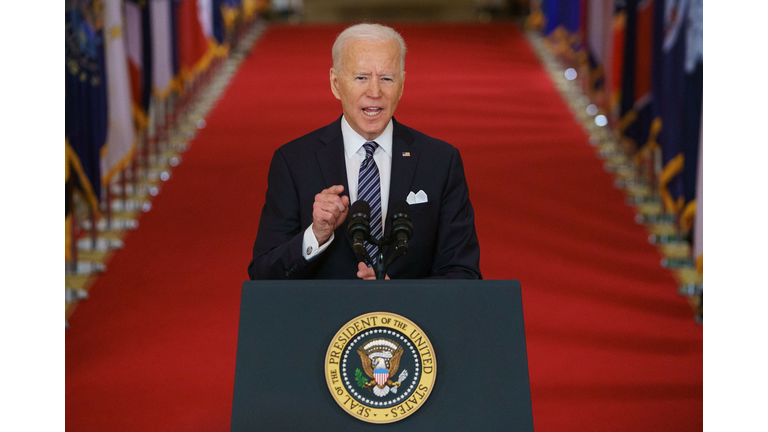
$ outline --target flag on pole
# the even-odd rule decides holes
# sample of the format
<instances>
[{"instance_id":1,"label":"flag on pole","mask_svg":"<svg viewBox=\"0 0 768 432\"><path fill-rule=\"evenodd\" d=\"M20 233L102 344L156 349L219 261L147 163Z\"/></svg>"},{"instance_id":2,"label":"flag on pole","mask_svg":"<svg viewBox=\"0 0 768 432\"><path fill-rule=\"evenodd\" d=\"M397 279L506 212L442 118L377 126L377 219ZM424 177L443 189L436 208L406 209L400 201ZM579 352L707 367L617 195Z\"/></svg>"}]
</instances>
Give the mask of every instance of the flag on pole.
<instances>
[{"instance_id":1,"label":"flag on pole","mask_svg":"<svg viewBox=\"0 0 768 432\"><path fill-rule=\"evenodd\" d=\"M241 0L242 9L243 13L243 17L245 21L250 21L256 17L259 10L269 6L262 0Z\"/></svg>"},{"instance_id":2,"label":"flag on pole","mask_svg":"<svg viewBox=\"0 0 768 432\"><path fill-rule=\"evenodd\" d=\"M621 119L619 125L619 131L633 144L633 148L637 149L648 143L653 117L651 106L652 98L652 68L654 0L628 0L627 5L627 20L625 46L624 74L621 103Z\"/></svg>"},{"instance_id":3,"label":"flag on pole","mask_svg":"<svg viewBox=\"0 0 768 432\"><path fill-rule=\"evenodd\" d=\"M612 16L612 34L610 75L607 78L608 104L608 111L617 114L621 97L622 81L624 70L624 63L625 57L624 53L625 45L626 31L627 11L626 0L616 0L614 3L614 8Z\"/></svg>"},{"instance_id":4,"label":"flag on pole","mask_svg":"<svg viewBox=\"0 0 768 432\"><path fill-rule=\"evenodd\" d=\"M225 43L226 37L226 28L224 17L224 9L227 3L223 0L213 0L212 11L213 35L218 45L221 45Z\"/></svg>"},{"instance_id":5,"label":"flag on pole","mask_svg":"<svg viewBox=\"0 0 768 432\"><path fill-rule=\"evenodd\" d=\"M132 94L134 118L138 128L146 128L148 124L148 117L152 77L152 57L150 7L147 0L125 0L125 37Z\"/></svg>"},{"instance_id":6,"label":"flag on pole","mask_svg":"<svg viewBox=\"0 0 768 432\"><path fill-rule=\"evenodd\" d=\"M542 4L543 15L545 19L544 34L548 39L552 50L557 55L562 55L569 59L573 59L576 53L581 50L580 41L580 29L582 18L581 10L583 0L544 0Z\"/></svg>"},{"instance_id":7,"label":"flag on pole","mask_svg":"<svg viewBox=\"0 0 768 432\"><path fill-rule=\"evenodd\" d=\"M221 9L224 26L226 30L233 30L238 17L241 11L241 0L217 0L221 2L220 9Z\"/></svg>"},{"instance_id":8,"label":"flag on pole","mask_svg":"<svg viewBox=\"0 0 768 432\"><path fill-rule=\"evenodd\" d=\"M104 8L103 17L104 21L105 37L104 47L106 62L108 117L108 129L105 148L102 152L101 165L102 183L106 185L121 170L130 162L135 148L135 129L133 120L131 90L127 63L126 48L123 37L123 12L121 0L103 0Z\"/></svg>"},{"instance_id":9,"label":"flag on pole","mask_svg":"<svg viewBox=\"0 0 768 432\"><path fill-rule=\"evenodd\" d=\"M544 0L542 6L543 13L546 21L544 28L544 34L549 35L559 27L563 27L568 33L573 34L578 32L580 26L581 14L581 6L582 0Z\"/></svg>"},{"instance_id":10,"label":"flag on pole","mask_svg":"<svg viewBox=\"0 0 768 432\"><path fill-rule=\"evenodd\" d=\"M609 16L604 15L606 1L596 0L591 0L587 6L587 26L586 37L587 55L590 71L588 83L588 89L591 98L597 102L599 106L603 107L602 98L605 71L604 60L605 27L609 20Z\"/></svg>"},{"instance_id":11,"label":"flag on pole","mask_svg":"<svg viewBox=\"0 0 768 432\"><path fill-rule=\"evenodd\" d=\"M152 91L155 97L160 100L164 100L170 95L171 91L178 88L176 84L174 69L173 26L171 8L171 0L151 0L150 7L151 37L152 75Z\"/></svg>"},{"instance_id":12,"label":"flag on pole","mask_svg":"<svg viewBox=\"0 0 768 432\"><path fill-rule=\"evenodd\" d=\"M79 192L95 213L99 213L98 205L101 189L100 155L107 136L107 96L104 57L103 37L102 2L98 0L66 0L65 5L65 43L66 72L65 77L65 145L66 180L74 191Z\"/></svg>"},{"instance_id":13,"label":"flag on pole","mask_svg":"<svg viewBox=\"0 0 768 432\"><path fill-rule=\"evenodd\" d=\"M703 274L703 116L702 119L699 140L698 163L696 193L696 212L694 225L693 248L693 256L696 267L699 273Z\"/></svg>"},{"instance_id":14,"label":"flag on pole","mask_svg":"<svg viewBox=\"0 0 768 432\"><path fill-rule=\"evenodd\" d=\"M701 125L703 94L703 0L689 0L689 8L687 16L685 64L684 62L685 86L685 97L683 107L683 137L682 148L684 157L683 176L683 194L685 202L681 224L686 218L692 220L696 207L695 201L696 197L697 174ZM690 224L686 223L683 227L686 232L690 229Z\"/></svg>"},{"instance_id":15,"label":"flag on pole","mask_svg":"<svg viewBox=\"0 0 768 432\"><path fill-rule=\"evenodd\" d=\"M210 40L214 38L213 31L214 24L213 21L213 0L197 0L197 4L198 20L199 21L204 35L207 40Z\"/></svg>"},{"instance_id":16,"label":"flag on pole","mask_svg":"<svg viewBox=\"0 0 768 432\"><path fill-rule=\"evenodd\" d=\"M180 0L175 4L176 10L176 31L180 77L185 82L191 81L198 73L207 69L212 56L209 43L204 30L204 26L200 19L198 0Z\"/></svg>"},{"instance_id":17,"label":"flag on pole","mask_svg":"<svg viewBox=\"0 0 768 432\"><path fill-rule=\"evenodd\" d=\"M656 34L663 34L659 64L658 87L654 83L654 93L658 102L658 113L661 120L661 128L658 138L661 148L663 168L659 178L659 190L667 210L679 214L683 209L685 202L693 199L695 193L696 163L702 104L703 37L702 26L703 6L701 0L676 1L664 0L663 10L656 14ZM687 153L689 161L685 162Z\"/></svg>"}]
</instances>

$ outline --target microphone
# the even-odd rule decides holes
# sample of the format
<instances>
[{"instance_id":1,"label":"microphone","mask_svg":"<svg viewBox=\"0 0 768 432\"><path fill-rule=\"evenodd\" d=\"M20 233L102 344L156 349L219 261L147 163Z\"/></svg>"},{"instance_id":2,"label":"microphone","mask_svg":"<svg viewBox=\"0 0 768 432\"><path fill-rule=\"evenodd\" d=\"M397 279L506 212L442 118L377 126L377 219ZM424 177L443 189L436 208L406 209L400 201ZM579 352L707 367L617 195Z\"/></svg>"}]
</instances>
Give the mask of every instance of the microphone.
<instances>
[{"instance_id":1,"label":"microphone","mask_svg":"<svg viewBox=\"0 0 768 432\"><path fill-rule=\"evenodd\" d=\"M398 256L406 253L408 249L408 240L410 240L413 234L413 226L411 222L410 211L410 206L406 201L402 200L393 203L390 209L392 216L392 223L391 236L396 242L396 246L395 250Z\"/></svg>"},{"instance_id":2,"label":"microphone","mask_svg":"<svg viewBox=\"0 0 768 432\"><path fill-rule=\"evenodd\" d=\"M353 240L353 250L364 257L368 256L367 250L364 243L370 234L370 206L365 200L358 200L351 205L349 212L348 234Z\"/></svg>"}]
</instances>

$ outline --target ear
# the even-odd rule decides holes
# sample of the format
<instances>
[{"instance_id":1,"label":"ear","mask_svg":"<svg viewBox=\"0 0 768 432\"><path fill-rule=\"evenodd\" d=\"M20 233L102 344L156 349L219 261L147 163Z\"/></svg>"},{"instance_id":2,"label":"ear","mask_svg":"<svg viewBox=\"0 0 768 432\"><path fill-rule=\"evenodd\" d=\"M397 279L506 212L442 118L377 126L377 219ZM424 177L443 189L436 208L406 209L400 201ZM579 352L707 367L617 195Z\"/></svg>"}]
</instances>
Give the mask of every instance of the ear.
<instances>
[{"instance_id":1,"label":"ear","mask_svg":"<svg viewBox=\"0 0 768 432\"><path fill-rule=\"evenodd\" d=\"M336 98L340 100L341 99L340 94L338 87L338 83L339 77L336 72L335 68L331 68L330 71L330 80L331 88L332 92Z\"/></svg>"}]
</instances>

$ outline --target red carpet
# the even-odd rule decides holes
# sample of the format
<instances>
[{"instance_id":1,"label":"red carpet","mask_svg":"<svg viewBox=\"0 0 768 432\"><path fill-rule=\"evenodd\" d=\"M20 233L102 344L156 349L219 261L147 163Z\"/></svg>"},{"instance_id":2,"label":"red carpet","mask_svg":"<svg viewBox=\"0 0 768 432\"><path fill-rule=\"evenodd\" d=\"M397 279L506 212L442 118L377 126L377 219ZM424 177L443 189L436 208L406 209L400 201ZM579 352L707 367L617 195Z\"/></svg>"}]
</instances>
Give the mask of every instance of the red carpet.
<instances>
[{"instance_id":1,"label":"red carpet","mask_svg":"<svg viewBox=\"0 0 768 432\"><path fill-rule=\"evenodd\" d=\"M509 25L398 25L408 45L406 90L395 115L402 123L455 144L462 151L482 251L481 268L486 279L518 279L522 282L534 418L537 431L677 431L702 429L702 328L694 323L691 308L678 296L672 275L658 266L660 257L634 216L591 148L519 30ZM201 132L147 213L91 289L91 298L76 309L66 333L66 426L73 431L167 430L221 431L229 429L241 282L245 279L265 192L267 169L275 147L332 121L342 112L329 87L330 48L341 27L323 27L272 27L262 36Z\"/></svg>"}]
</instances>

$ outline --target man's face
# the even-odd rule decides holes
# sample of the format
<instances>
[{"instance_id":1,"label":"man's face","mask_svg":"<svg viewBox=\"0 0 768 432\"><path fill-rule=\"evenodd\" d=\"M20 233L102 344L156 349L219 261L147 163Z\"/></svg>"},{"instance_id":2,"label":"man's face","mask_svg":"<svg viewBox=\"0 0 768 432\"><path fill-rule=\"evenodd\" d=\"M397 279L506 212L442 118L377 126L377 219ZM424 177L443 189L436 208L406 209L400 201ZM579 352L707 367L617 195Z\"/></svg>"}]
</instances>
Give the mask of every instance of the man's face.
<instances>
[{"instance_id":1,"label":"man's face","mask_svg":"<svg viewBox=\"0 0 768 432\"><path fill-rule=\"evenodd\" d=\"M331 87L334 95L341 101L345 117L352 128L367 140L374 140L384 131L395 111L397 104L403 93L404 73L400 69L398 42L391 40L383 42L364 40L356 40L347 44L342 53L342 71L337 71L332 68L330 72Z\"/></svg>"}]
</instances>

